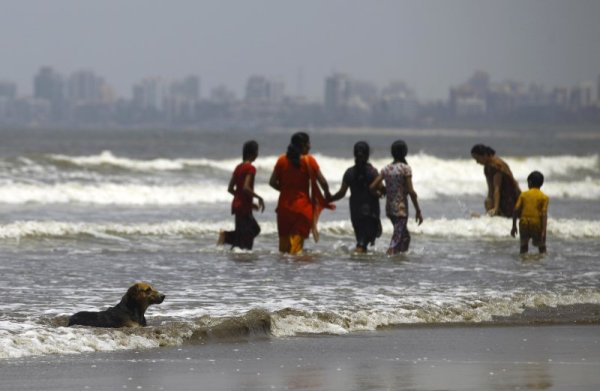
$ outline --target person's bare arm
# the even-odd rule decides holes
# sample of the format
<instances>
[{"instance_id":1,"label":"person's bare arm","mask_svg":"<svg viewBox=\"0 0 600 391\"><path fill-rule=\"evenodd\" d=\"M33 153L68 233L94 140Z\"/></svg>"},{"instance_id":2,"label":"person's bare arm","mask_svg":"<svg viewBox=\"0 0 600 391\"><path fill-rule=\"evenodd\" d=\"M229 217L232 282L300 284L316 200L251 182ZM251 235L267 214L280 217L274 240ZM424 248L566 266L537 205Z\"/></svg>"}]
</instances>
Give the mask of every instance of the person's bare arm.
<instances>
[{"instance_id":1,"label":"person's bare arm","mask_svg":"<svg viewBox=\"0 0 600 391\"><path fill-rule=\"evenodd\" d=\"M547 223L547 215L545 214L541 216L542 234L542 243L545 244L546 242Z\"/></svg>"},{"instance_id":2,"label":"person's bare arm","mask_svg":"<svg viewBox=\"0 0 600 391\"><path fill-rule=\"evenodd\" d=\"M493 216L497 215L499 213L500 203L500 199L502 179L502 172L496 172L493 177L493 208L489 212L490 215Z\"/></svg>"},{"instance_id":3,"label":"person's bare arm","mask_svg":"<svg viewBox=\"0 0 600 391\"><path fill-rule=\"evenodd\" d=\"M423 221L422 213L418 202L418 197L416 192L414 189L412 182L412 177L408 176L407 178L406 176L406 181L408 193L410 197L416 212L416 220L419 226L420 225L421 225Z\"/></svg>"},{"instance_id":4,"label":"person's bare arm","mask_svg":"<svg viewBox=\"0 0 600 391\"><path fill-rule=\"evenodd\" d=\"M228 192L233 195L235 195L235 179L233 175L232 176L229 182L228 187Z\"/></svg>"},{"instance_id":5,"label":"person's bare arm","mask_svg":"<svg viewBox=\"0 0 600 391\"><path fill-rule=\"evenodd\" d=\"M385 193L385 189L382 183L383 183L384 178L380 173L373 181L369 186L370 191L374 194L379 197L382 197Z\"/></svg>"},{"instance_id":6,"label":"person's bare arm","mask_svg":"<svg viewBox=\"0 0 600 391\"><path fill-rule=\"evenodd\" d=\"M244 182L244 186L243 190L249 195L254 198L257 198L259 203L257 209L261 211L262 212L264 211L265 207L263 199L259 195L255 193L253 188L252 185L253 179L253 175L249 174L245 176Z\"/></svg>"},{"instance_id":7,"label":"person's bare arm","mask_svg":"<svg viewBox=\"0 0 600 391\"><path fill-rule=\"evenodd\" d=\"M274 189L278 191L280 191L280 184L277 178L275 170L272 173L272 174L269 181L269 185Z\"/></svg>"},{"instance_id":8,"label":"person's bare arm","mask_svg":"<svg viewBox=\"0 0 600 391\"><path fill-rule=\"evenodd\" d=\"M318 170L316 174L316 178L323 192L326 199L332 198L329 190L329 186L326 180L322 174L320 170Z\"/></svg>"},{"instance_id":9,"label":"person's bare arm","mask_svg":"<svg viewBox=\"0 0 600 391\"><path fill-rule=\"evenodd\" d=\"M517 220L519 217L521 213L521 209L519 208L520 209L515 209L513 212L513 217L512 224L511 235L512 237L516 237L517 232L518 234L517 224Z\"/></svg>"},{"instance_id":10,"label":"person's bare arm","mask_svg":"<svg viewBox=\"0 0 600 391\"><path fill-rule=\"evenodd\" d=\"M328 201L333 202L337 201L345 197L346 194L349 187L348 186L345 182L342 182L342 184L339 190L339 191L332 195L330 199L328 199Z\"/></svg>"}]
</instances>

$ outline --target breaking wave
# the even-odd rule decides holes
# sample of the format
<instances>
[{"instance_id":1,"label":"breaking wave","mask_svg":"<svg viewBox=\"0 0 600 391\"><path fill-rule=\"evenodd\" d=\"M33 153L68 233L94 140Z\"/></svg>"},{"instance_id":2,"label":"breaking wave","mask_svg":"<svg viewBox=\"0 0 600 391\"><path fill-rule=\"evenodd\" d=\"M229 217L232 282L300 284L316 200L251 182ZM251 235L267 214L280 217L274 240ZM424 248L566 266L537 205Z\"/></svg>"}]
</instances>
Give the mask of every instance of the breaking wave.
<instances>
[{"instance_id":1,"label":"breaking wave","mask_svg":"<svg viewBox=\"0 0 600 391\"><path fill-rule=\"evenodd\" d=\"M233 226L231 221L197 221L175 220L171 221L148 223L127 223L113 222L99 223L52 221L18 221L0 225L0 239L16 240L48 237L55 238L73 238L85 236L103 238L123 238L145 236L159 236L172 237L209 235L214 236L222 229ZM409 228L413 234L436 237L453 238L506 238L510 229L510 220L485 217L466 219L430 219L418 227L413 221L409 221ZM568 219L550 219L548 223L548 235L563 238L600 238L600 221ZM321 234L336 237L352 237L354 233L351 223L347 220L321 222L319 226ZM262 235L275 235L277 231L276 222L261 222ZM383 233L390 236L393 230L390 224L383 224Z\"/></svg>"},{"instance_id":2,"label":"breaking wave","mask_svg":"<svg viewBox=\"0 0 600 391\"><path fill-rule=\"evenodd\" d=\"M143 160L116 156L107 151L98 155L75 157L60 155L51 155L38 158L22 158L0 161L0 203L13 204L35 203L40 204L67 204L74 203L98 205L186 205L198 203L221 203L230 201L230 196L226 190L231 172L237 163L238 159L167 159L162 158ZM506 159L510 165L517 180L525 189L527 175L533 170L541 170L547 178L543 190L552 198L594 200L600 199L600 160L598 155L586 156L547 156L523 158L514 157ZM420 198L429 200L441 197L479 196L486 194L486 187L481 167L471 159L443 159L422 153L410 156L410 163L413 169L413 181ZM353 164L353 160L321 155L316 155L322 171L332 185L338 187L346 169ZM269 202L275 202L279 194L268 186L267 179L276 161L276 156L261 157L255 162L258 172L256 189ZM379 168L390 162L386 159L373 159L373 165Z\"/></svg>"},{"instance_id":3,"label":"breaking wave","mask_svg":"<svg viewBox=\"0 0 600 391\"><path fill-rule=\"evenodd\" d=\"M271 311L264 309L254 309L242 314L222 317L214 317L207 315L189 319L173 316L149 317L149 327L128 329L113 329L78 327L66 327L67 315L47 316L35 322L22 323L0 320L0 359L56 354L71 354L155 348L190 344L259 338L274 338L316 334L340 335L362 331L371 331L383 328L417 325L438 325L461 324L466 325L489 324L525 324L600 323L600 292L587 290L562 294L544 293L531 294L519 293L503 298L484 297L449 303L430 301L411 304L400 304L387 310L377 309L358 309L321 312L287 308Z\"/></svg>"}]
</instances>

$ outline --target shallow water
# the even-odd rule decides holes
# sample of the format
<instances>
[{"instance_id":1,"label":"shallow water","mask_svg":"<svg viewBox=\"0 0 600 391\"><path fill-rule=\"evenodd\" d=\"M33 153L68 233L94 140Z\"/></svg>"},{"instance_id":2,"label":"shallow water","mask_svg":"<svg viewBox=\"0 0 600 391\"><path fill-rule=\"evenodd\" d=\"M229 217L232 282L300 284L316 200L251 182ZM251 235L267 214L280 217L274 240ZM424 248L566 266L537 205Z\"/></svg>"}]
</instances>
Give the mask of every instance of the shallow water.
<instances>
[{"instance_id":1,"label":"shallow water","mask_svg":"<svg viewBox=\"0 0 600 391\"><path fill-rule=\"evenodd\" d=\"M352 165L351 146L357 139L368 139L373 147L371 162L379 169L388 162L387 145L400 136L407 140L415 187L421 200L425 221L422 226L408 223L413 237L409 253L391 258L384 255L391 233L391 224L383 217L384 232L369 255L356 256L346 200L339 201L337 210L322 213L320 243L308 240L306 255L297 258L278 254L274 208L278 195L266 185L277 154L285 149L289 134L220 134L192 132L56 132L43 137L35 131L13 132L0 149L0 310L0 358L172 346L255 334L272 338L309 334L343 334L411 324L452 325L458 323L521 322L531 308L544 315L535 322L600 321L600 311L590 318L588 309L600 304L599 266L600 238L600 138L593 132L583 139L580 134L526 135L522 146L514 134L463 131L425 132L400 130L399 135L365 130L363 134L312 133L313 150L333 190L338 188L345 169ZM518 256L518 240L510 238L510 219L470 216L481 211L486 186L481 168L468 155L472 143L489 142L508 163L523 188L527 174L537 168L547 176L543 190L551 197L547 255ZM267 211L256 216L263 230L251 253L214 246L219 230L233 227L227 183L243 141L252 136L261 144L256 187L267 203ZM163 304L148 308L148 329L112 330L65 327L67 316L79 310L100 310L117 303L129 285L146 279L168 297ZM546 307L567 306L571 311L543 312Z\"/></svg>"}]
</instances>

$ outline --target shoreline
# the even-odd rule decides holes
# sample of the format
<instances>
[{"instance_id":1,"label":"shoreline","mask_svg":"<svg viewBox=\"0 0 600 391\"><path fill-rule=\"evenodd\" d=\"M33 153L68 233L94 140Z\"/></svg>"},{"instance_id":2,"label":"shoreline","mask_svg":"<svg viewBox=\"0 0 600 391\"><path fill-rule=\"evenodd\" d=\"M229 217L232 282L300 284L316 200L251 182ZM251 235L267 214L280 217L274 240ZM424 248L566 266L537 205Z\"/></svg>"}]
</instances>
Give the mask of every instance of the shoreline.
<instances>
[{"instance_id":1,"label":"shoreline","mask_svg":"<svg viewBox=\"0 0 600 391\"><path fill-rule=\"evenodd\" d=\"M105 390L128 389L157 390L263 390L270 389L293 390L317 389L338 390L386 389L397 390L504 389L597 390L600 385L600 325L549 325L545 326L484 327L431 327L405 328L356 333L342 336L302 336L287 338L256 338L248 340L191 344L175 347L74 355L60 355L4 360L0 366L0 389L21 390Z\"/></svg>"}]
</instances>

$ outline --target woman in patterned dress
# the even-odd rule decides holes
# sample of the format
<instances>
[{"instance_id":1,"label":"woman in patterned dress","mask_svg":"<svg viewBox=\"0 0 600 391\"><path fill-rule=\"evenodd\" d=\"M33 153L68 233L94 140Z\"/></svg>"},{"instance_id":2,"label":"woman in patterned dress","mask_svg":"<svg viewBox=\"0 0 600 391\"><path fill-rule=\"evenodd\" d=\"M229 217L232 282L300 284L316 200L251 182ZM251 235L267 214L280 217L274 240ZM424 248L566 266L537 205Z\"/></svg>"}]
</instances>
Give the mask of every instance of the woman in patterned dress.
<instances>
[{"instance_id":1,"label":"woman in patterned dress","mask_svg":"<svg viewBox=\"0 0 600 391\"><path fill-rule=\"evenodd\" d=\"M393 157L393 162L383 168L380 173L370 185L370 189L381 194L385 191L386 199L386 214L394 226L394 230L387 254L392 255L402 252L406 252L410 244L410 234L407 228L407 223L409 215L408 200L407 195L409 196L416 211L416 220L419 226L423 221L423 219L415 190L412 183L412 171L405 158L407 154L407 146L404 141L398 140L393 143L391 147L391 153ZM385 182L385 189L384 189L381 182Z\"/></svg>"}]
</instances>

